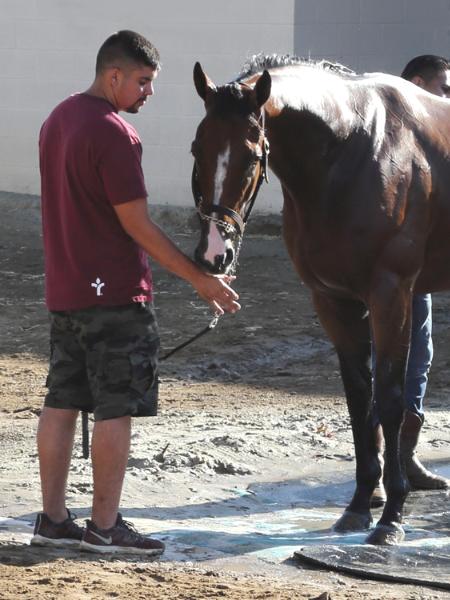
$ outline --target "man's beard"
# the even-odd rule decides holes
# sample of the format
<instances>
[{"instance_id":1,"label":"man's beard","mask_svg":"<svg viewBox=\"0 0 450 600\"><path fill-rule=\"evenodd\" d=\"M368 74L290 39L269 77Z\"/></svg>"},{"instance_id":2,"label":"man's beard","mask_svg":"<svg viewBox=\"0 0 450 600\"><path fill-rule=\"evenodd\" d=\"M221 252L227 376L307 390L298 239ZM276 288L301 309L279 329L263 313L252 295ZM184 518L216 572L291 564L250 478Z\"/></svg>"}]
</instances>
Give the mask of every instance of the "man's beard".
<instances>
[{"instance_id":1,"label":"man's beard","mask_svg":"<svg viewBox=\"0 0 450 600\"><path fill-rule=\"evenodd\" d=\"M140 98L139 100L125 110L125 112L131 114L135 114L139 112L139 110L146 100L146 98Z\"/></svg>"}]
</instances>

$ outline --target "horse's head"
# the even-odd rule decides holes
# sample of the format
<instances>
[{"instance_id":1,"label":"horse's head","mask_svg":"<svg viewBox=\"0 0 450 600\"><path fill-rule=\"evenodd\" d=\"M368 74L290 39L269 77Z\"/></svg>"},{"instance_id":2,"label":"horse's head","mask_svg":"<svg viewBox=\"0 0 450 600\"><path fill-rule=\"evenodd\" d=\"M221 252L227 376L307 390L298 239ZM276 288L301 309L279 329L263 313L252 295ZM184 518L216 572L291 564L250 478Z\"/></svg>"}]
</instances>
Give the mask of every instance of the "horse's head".
<instances>
[{"instance_id":1,"label":"horse's head","mask_svg":"<svg viewBox=\"0 0 450 600\"><path fill-rule=\"evenodd\" d=\"M191 150L195 160L192 177L192 188L201 223L201 238L195 252L196 261L212 273L231 273L235 266L244 228L260 185L267 172L268 143L265 135L263 106L270 96L271 80L269 73L265 71L252 86L237 82L217 88L203 71L197 62L194 69L194 82L198 93L205 103L206 114L198 128Z\"/></svg>"}]
</instances>

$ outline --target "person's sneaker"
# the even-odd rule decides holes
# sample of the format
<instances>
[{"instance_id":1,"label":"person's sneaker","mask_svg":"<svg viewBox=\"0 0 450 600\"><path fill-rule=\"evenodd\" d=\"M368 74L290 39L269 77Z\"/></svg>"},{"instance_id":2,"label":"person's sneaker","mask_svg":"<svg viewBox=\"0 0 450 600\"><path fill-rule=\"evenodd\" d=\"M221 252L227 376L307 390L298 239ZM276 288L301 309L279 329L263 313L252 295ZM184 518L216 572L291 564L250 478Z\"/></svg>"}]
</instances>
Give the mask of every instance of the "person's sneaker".
<instances>
[{"instance_id":1,"label":"person's sneaker","mask_svg":"<svg viewBox=\"0 0 450 600\"><path fill-rule=\"evenodd\" d=\"M54 522L44 513L38 513L35 524L33 537L30 542L30 545L60 547L75 547L79 548L81 540L83 536L84 529L75 523L76 516L67 509L68 515L67 519L59 523Z\"/></svg>"},{"instance_id":2,"label":"person's sneaker","mask_svg":"<svg viewBox=\"0 0 450 600\"><path fill-rule=\"evenodd\" d=\"M132 523L123 520L119 512L115 526L106 530L99 529L92 520L86 520L86 526L80 548L86 551L104 553L113 553L142 554L154 556L161 555L164 551L165 547L164 543L158 540L143 536L137 532Z\"/></svg>"}]
</instances>

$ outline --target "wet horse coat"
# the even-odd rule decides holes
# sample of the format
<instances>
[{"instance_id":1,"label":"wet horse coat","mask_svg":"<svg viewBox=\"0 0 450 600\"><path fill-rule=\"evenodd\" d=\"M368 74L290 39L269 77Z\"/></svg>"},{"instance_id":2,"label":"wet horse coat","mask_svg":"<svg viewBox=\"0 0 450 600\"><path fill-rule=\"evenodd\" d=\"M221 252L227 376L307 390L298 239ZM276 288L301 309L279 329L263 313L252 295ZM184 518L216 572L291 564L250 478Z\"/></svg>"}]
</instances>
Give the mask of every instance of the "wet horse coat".
<instances>
[{"instance_id":1,"label":"wet horse coat","mask_svg":"<svg viewBox=\"0 0 450 600\"><path fill-rule=\"evenodd\" d=\"M381 519L366 540L370 543L385 544L399 543L404 535L401 525L403 503L408 492L398 456L399 432L403 416L403 392L411 329L411 298L413 291L424 293L450 288L450 101L434 96L399 78L382 74L356 75L336 64L301 62L277 67L277 57L258 58L239 79L218 89L197 63L194 70L195 87L205 103L206 115L199 126L192 149L195 158L194 189L201 218L201 236L195 259L213 273L229 272L235 264L241 230L236 221L247 216L260 182L269 143L269 166L280 181L284 198L283 235L291 258L301 279L310 287L316 311L337 352L352 426L356 458L356 487L353 498L335 527L340 530L361 529L371 525L370 498L380 473L372 426L372 397L376 401L386 443L387 500ZM373 385L370 364L372 342L376 349L377 364Z\"/></svg>"}]
</instances>

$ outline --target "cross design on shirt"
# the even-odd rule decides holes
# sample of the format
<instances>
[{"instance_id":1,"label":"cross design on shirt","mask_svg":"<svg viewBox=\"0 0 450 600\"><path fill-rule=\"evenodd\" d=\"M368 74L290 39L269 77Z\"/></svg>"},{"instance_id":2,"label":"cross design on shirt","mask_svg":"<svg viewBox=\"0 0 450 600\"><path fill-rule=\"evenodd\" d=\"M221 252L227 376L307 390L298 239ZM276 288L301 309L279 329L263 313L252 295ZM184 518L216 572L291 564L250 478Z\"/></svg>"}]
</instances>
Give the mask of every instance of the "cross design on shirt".
<instances>
[{"instance_id":1,"label":"cross design on shirt","mask_svg":"<svg viewBox=\"0 0 450 600\"><path fill-rule=\"evenodd\" d=\"M91 287L96 288L96 295L99 296L103 295L102 290L102 289L105 285L105 283L101 281L99 277L97 277L95 282L91 283Z\"/></svg>"}]
</instances>

